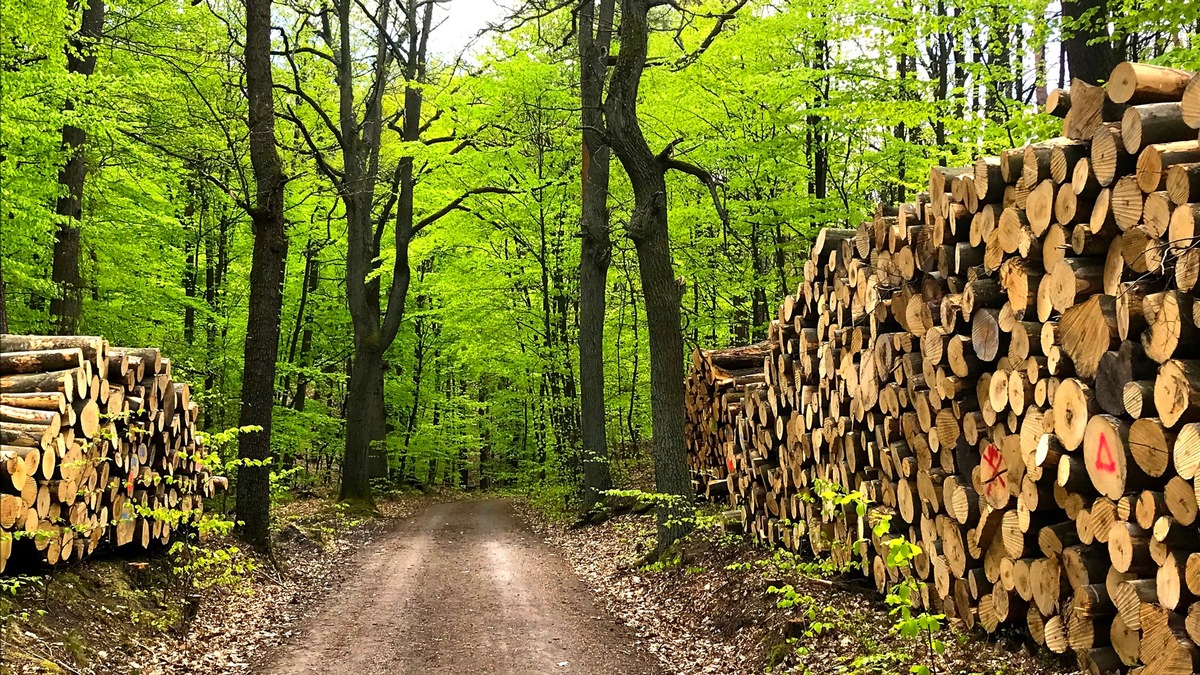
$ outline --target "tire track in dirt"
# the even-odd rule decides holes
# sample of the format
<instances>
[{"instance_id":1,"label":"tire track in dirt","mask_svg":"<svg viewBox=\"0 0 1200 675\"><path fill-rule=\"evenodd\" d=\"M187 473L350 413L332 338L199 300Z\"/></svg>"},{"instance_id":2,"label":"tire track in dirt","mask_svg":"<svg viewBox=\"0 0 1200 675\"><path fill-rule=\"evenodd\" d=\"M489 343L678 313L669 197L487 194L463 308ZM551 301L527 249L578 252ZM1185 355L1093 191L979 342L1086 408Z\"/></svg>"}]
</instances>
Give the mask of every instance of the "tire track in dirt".
<instances>
[{"instance_id":1,"label":"tire track in dirt","mask_svg":"<svg viewBox=\"0 0 1200 675\"><path fill-rule=\"evenodd\" d=\"M661 673L653 657L639 650L631 631L596 606L590 593L562 560L517 518L507 500L461 501L432 505L371 546L356 560L361 569L305 625L299 637L260 673L268 675L367 675L372 674L405 675L486 673L498 675L519 675L539 673L654 675Z\"/></svg>"}]
</instances>

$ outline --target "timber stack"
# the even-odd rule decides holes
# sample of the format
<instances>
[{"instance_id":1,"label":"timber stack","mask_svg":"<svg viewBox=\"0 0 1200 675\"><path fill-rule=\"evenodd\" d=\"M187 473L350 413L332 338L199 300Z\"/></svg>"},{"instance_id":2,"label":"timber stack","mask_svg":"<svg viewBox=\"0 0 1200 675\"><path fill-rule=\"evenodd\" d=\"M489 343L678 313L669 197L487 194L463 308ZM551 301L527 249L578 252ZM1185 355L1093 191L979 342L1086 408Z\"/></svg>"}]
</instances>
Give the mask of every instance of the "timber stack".
<instances>
[{"instance_id":1,"label":"timber stack","mask_svg":"<svg viewBox=\"0 0 1200 675\"><path fill-rule=\"evenodd\" d=\"M33 336L0 334L0 572L11 562L54 564L83 557L101 548L166 544L183 528L198 522L203 512L203 499L226 484L224 478L213 476L201 459L208 454L195 430L199 407L190 398L189 385L172 380L171 363L156 349L125 349L112 347L100 336Z\"/></svg>"},{"instance_id":2,"label":"timber stack","mask_svg":"<svg viewBox=\"0 0 1200 675\"><path fill-rule=\"evenodd\" d=\"M928 191L911 204L885 205L859 227L820 231L795 294L784 299L764 346L695 352L688 381L688 445L699 492L727 501L747 532L772 543L856 563L881 591L909 576L922 580L918 603L991 633L1009 622L1026 626L1033 640L1058 653L1074 652L1086 672L1200 673L1200 307L1195 296L1200 280L1200 81L1186 71L1122 62L1102 89L1079 81L1049 97L1047 113L1062 118L1063 136L979 159L971 166L932 169ZM889 539L902 535L923 549L909 570L885 565ZM812 498L832 487L866 496L866 515ZM764 353L756 371L734 355ZM872 526L886 519L891 530L880 537Z\"/></svg>"}]
</instances>

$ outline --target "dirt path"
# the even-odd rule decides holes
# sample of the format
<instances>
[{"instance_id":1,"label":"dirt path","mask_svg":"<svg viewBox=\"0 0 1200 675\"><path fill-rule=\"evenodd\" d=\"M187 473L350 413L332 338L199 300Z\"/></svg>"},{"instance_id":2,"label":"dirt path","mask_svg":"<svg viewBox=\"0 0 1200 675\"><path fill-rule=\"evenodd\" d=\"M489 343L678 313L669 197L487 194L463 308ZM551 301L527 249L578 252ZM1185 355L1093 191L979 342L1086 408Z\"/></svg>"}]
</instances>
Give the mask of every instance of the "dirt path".
<instances>
[{"instance_id":1,"label":"dirt path","mask_svg":"<svg viewBox=\"0 0 1200 675\"><path fill-rule=\"evenodd\" d=\"M261 673L273 675L323 674L328 675L522 674L545 673L648 675L660 673L652 656L639 651L629 630L594 605L591 595L562 559L519 521L506 500L450 502L429 507L362 554L359 573L304 628L302 634Z\"/></svg>"}]
</instances>

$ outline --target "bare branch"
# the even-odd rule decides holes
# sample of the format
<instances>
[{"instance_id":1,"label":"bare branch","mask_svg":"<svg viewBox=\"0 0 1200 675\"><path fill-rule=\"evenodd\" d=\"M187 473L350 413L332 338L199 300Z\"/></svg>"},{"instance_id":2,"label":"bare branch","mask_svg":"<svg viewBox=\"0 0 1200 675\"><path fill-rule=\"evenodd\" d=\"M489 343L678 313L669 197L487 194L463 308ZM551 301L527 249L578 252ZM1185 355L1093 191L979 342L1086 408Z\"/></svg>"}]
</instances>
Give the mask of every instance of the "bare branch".
<instances>
[{"instance_id":1,"label":"bare branch","mask_svg":"<svg viewBox=\"0 0 1200 675\"><path fill-rule=\"evenodd\" d=\"M662 164L667 169L672 169L692 175L705 184L709 192L716 210L724 226L728 229L730 225L728 213L720 199L718 192L718 184L711 173L698 166L679 159L666 157Z\"/></svg>"},{"instance_id":2,"label":"bare branch","mask_svg":"<svg viewBox=\"0 0 1200 675\"><path fill-rule=\"evenodd\" d=\"M729 21L733 19L740 10L748 4L748 0L738 0L730 9L718 15L709 15L717 20L697 49L681 58L674 67L674 70L681 70L701 57L713 43ZM672 0L669 4L678 7Z\"/></svg>"},{"instance_id":3,"label":"bare branch","mask_svg":"<svg viewBox=\"0 0 1200 675\"><path fill-rule=\"evenodd\" d=\"M414 236L427 226L435 222L453 211L461 209L464 201L473 195L488 194L516 194L518 191L507 188L484 186L469 190L421 220L414 225L413 232Z\"/></svg>"}]
</instances>

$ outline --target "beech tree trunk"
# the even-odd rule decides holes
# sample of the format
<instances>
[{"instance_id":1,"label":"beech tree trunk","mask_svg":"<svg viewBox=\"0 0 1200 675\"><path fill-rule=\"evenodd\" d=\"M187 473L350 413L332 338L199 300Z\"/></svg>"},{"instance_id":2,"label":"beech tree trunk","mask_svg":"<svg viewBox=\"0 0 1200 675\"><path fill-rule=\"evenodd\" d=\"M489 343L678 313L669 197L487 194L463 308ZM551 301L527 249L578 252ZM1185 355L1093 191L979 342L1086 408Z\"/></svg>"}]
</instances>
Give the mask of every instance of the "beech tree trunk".
<instances>
[{"instance_id":1,"label":"beech tree trunk","mask_svg":"<svg viewBox=\"0 0 1200 675\"><path fill-rule=\"evenodd\" d=\"M680 305L682 293L674 274L669 238L664 157L654 155L643 136L637 116L638 91L647 56L650 0L621 0L620 48L604 109L610 143L627 174L634 191L635 203L628 227L628 235L635 243L647 316L651 361L651 405L653 436L653 454L657 492L679 497L658 512L658 546L660 551L687 533L692 525L683 517L691 492L683 434L684 420L684 387L683 346Z\"/></svg>"},{"instance_id":2,"label":"beech tree trunk","mask_svg":"<svg viewBox=\"0 0 1200 675\"><path fill-rule=\"evenodd\" d=\"M62 130L62 143L68 157L57 178L64 189L56 204L56 213L59 217L53 254L52 276L57 292L49 305L58 335L76 334L82 307L82 283L79 265L81 241L82 199L87 170L84 154L86 132L81 128L67 123ZM82 10L82 18L79 31L70 38L66 56L68 72L89 77L94 72L96 61L95 43L102 34L105 11L104 0L91 0L85 7L80 0L69 0L68 11L73 14ZM74 102L68 98L64 110L68 112L74 109Z\"/></svg>"},{"instance_id":3,"label":"beech tree trunk","mask_svg":"<svg viewBox=\"0 0 1200 675\"><path fill-rule=\"evenodd\" d=\"M254 240L250 279L249 313L244 349L244 370L239 425L261 426L261 431L240 435L238 458L252 462L239 468L236 507L242 537L250 544L261 549L268 547L270 518L269 464L253 465L271 458L271 428L287 246L284 212L284 192L286 181L276 146L271 63L271 0L247 0L246 73L250 153L257 191L251 211Z\"/></svg>"},{"instance_id":4,"label":"beech tree trunk","mask_svg":"<svg viewBox=\"0 0 1200 675\"><path fill-rule=\"evenodd\" d=\"M1068 20L1069 25L1064 31L1065 35L1064 44L1072 78L1077 78L1095 86L1107 79L1115 66L1123 60L1123 43L1111 41L1107 28L1110 17L1106 0L1062 0L1063 18Z\"/></svg>"},{"instance_id":5,"label":"beech tree trunk","mask_svg":"<svg viewBox=\"0 0 1200 675\"><path fill-rule=\"evenodd\" d=\"M367 500L371 499L369 454L375 431L383 422L376 417L380 407L375 404L375 397L382 399L381 387L376 387L376 382L382 382L382 353L377 336L373 339L356 339L355 351L347 393L346 416L346 456L343 462L340 500Z\"/></svg>"},{"instance_id":6,"label":"beech tree trunk","mask_svg":"<svg viewBox=\"0 0 1200 675\"><path fill-rule=\"evenodd\" d=\"M292 409L299 412L304 412L307 397L308 377L303 369L312 366L312 351L313 329L311 316L310 312L303 314L303 330L301 340L299 357L297 363L301 369L298 373L296 388L291 404ZM315 250L311 253L306 270L306 295L315 292L318 288L320 280L320 264Z\"/></svg>"},{"instance_id":7,"label":"beech tree trunk","mask_svg":"<svg viewBox=\"0 0 1200 675\"><path fill-rule=\"evenodd\" d=\"M390 286L382 290L378 275L368 279L379 254L380 242L375 233L383 227L370 216L381 144L384 81L388 78L386 36L377 36L373 98L367 101L361 125L354 111L354 63L348 59L340 65L339 88L341 96L340 121L344 141L341 149L345 174L340 183L346 205L349 244L346 275L348 304L353 320L355 352L347 396L347 431L340 496L342 500L371 500L370 478L387 476L387 457L380 442L386 436L383 392L384 370L383 355L395 338L403 318L411 277L408 246L423 225L415 222L414 209L415 176L412 157L400 158L395 181L399 187L394 228L395 258ZM408 82L424 82L426 72L427 39L432 29L432 5L406 0L407 52L404 74ZM409 87L404 90L403 142L415 142L421 138L422 93L419 87ZM341 48L345 54L351 51L350 1L338 3ZM380 6L384 26L390 5Z\"/></svg>"},{"instance_id":8,"label":"beech tree trunk","mask_svg":"<svg viewBox=\"0 0 1200 675\"><path fill-rule=\"evenodd\" d=\"M604 138L603 95L615 0L600 0L598 23L596 15L596 0L582 0L578 32L581 61L582 187L579 336L581 423L583 478L583 507L588 509L596 502L600 493L612 487L606 432L603 338L606 309L607 275L611 259L611 245L607 204L610 160L610 152Z\"/></svg>"},{"instance_id":9,"label":"beech tree trunk","mask_svg":"<svg viewBox=\"0 0 1200 675\"><path fill-rule=\"evenodd\" d=\"M3 256L0 256L0 333L8 333L7 301L6 286L3 275Z\"/></svg>"}]
</instances>

